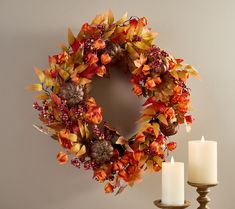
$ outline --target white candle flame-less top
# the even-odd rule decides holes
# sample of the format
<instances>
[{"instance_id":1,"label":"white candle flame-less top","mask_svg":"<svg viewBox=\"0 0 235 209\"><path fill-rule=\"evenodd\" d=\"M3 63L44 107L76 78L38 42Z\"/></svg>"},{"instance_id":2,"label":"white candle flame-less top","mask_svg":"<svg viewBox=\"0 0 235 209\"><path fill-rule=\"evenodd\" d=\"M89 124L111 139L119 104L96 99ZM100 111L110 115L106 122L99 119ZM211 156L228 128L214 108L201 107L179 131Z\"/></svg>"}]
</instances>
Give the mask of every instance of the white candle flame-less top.
<instances>
[{"instance_id":1,"label":"white candle flame-less top","mask_svg":"<svg viewBox=\"0 0 235 209\"><path fill-rule=\"evenodd\" d=\"M183 205L184 203L184 163L178 162L174 162L174 160L172 156L171 161L172 162L163 162L162 165L162 198L161 200L163 204L168 205Z\"/></svg>"},{"instance_id":2,"label":"white candle flame-less top","mask_svg":"<svg viewBox=\"0 0 235 209\"><path fill-rule=\"evenodd\" d=\"M207 141L203 136L200 142L200 140L196 141L189 141L188 152L188 181L193 183L206 184L216 184L217 182L217 142L215 141Z\"/></svg>"}]
</instances>

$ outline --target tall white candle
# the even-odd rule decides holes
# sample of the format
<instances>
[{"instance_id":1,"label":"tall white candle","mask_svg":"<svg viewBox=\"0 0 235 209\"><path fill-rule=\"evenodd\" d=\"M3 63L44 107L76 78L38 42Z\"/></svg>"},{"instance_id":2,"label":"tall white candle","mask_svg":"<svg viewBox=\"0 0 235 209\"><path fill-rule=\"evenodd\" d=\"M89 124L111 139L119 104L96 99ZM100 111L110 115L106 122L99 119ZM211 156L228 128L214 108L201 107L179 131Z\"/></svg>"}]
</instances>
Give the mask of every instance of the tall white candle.
<instances>
[{"instance_id":1,"label":"tall white candle","mask_svg":"<svg viewBox=\"0 0 235 209\"><path fill-rule=\"evenodd\" d=\"M184 203L184 163L178 162L174 162L174 160L172 156L171 161L172 162L163 162L162 165L162 198L161 200L163 204L170 205L183 205Z\"/></svg>"},{"instance_id":2,"label":"tall white candle","mask_svg":"<svg viewBox=\"0 0 235 209\"><path fill-rule=\"evenodd\" d=\"M193 182L191 183L208 184L213 184L217 183L217 142L215 141L205 141L204 137L203 136L200 142L200 140L196 141L189 141L188 145L188 181Z\"/></svg>"}]
</instances>

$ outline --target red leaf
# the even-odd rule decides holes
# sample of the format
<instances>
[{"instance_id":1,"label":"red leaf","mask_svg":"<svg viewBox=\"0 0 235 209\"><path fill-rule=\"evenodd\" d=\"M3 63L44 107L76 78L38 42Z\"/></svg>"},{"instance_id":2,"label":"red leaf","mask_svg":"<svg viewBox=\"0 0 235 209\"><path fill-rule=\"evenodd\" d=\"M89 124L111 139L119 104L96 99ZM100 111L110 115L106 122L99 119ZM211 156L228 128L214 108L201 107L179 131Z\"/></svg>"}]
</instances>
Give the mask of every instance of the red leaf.
<instances>
[{"instance_id":1,"label":"red leaf","mask_svg":"<svg viewBox=\"0 0 235 209\"><path fill-rule=\"evenodd\" d=\"M81 45L77 39L75 37L73 44L72 42L71 46L74 52L78 52L77 51L80 47Z\"/></svg>"},{"instance_id":2,"label":"red leaf","mask_svg":"<svg viewBox=\"0 0 235 209\"><path fill-rule=\"evenodd\" d=\"M96 73L96 72L98 65L96 64L92 64L94 65L89 66L86 70L81 73L80 76L88 79L92 79L92 78Z\"/></svg>"}]
</instances>

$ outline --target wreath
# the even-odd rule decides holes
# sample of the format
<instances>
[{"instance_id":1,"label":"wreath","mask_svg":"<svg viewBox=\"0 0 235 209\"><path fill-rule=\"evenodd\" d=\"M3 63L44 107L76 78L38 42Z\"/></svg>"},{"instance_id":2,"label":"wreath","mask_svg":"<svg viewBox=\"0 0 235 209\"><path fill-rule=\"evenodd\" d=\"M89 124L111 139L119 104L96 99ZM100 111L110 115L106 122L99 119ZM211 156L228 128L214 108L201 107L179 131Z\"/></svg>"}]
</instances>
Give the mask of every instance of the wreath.
<instances>
[{"instance_id":1,"label":"wreath","mask_svg":"<svg viewBox=\"0 0 235 209\"><path fill-rule=\"evenodd\" d=\"M147 26L147 18L131 17L127 20L127 14L114 23L113 12L109 11L95 17L91 23L85 23L76 37L69 28L68 33L68 47L63 45L60 53L49 57L49 67L43 71L35 67L35 72L41 82L29 86L30 90L41 91L36 97L42 102L34 102L33 107L39 111L39 118L46 127L34 125L39 130L49 135L59 143L63 149L57 156L59 163L64 164L70 160L71 164L78 168L83 166L85 170L93 170L95 179L99 182L105 182L105 193L111 193L115 190L117 194L123 191L125 187L141 180L141 173L146 170L157 172L161 170L161 165L168 153L176 148L176 143L169 140L169 136L176 134L179 124L192 124L192 116L188 114L190 107L190 89L185 85L189 75L199 76L197 72L192 66L183 63L183 59L176 59L153 43L156 36ZM139 97L141 96L146 98L139 121L140 129L131 137L127 139L107 123L102 121L102 109L90 95L93 76L109 77L110 66L121 64L121 68L132 75L130 81L133 85L132 91Z\"/></svg>"}]
</instances>

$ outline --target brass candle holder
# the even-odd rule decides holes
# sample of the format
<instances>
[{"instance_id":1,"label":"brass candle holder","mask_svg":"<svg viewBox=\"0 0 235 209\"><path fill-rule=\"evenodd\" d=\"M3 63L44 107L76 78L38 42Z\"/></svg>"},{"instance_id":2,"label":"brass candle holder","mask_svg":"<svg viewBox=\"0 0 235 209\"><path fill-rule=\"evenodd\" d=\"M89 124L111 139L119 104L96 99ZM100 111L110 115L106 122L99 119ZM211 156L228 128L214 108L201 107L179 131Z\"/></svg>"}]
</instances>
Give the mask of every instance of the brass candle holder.
<instances>
[{"instance_id":1,"label":"brass candle holder","mask_svg":"<svg viewBox=\"0 0 235 209\"><path fill-rule=\"evenodd\" d=\"M197 188L196 191L198 192L199 196L197 199L197 200L200 205L198 208L199 209L209 209L208 204L210 202L210 198L206 195L210 192L210 189L208 188L218 185L218 183L214 184L203 184L193 183L188 181L188 183L189 185Z\"/></svg>"},{"instance_id":2,"label":"brass candle holder","mask_svg":"<svg viewBox=\"0 0 235 209\"><path fill-rule=\"evenodd\" d=\"M155 202L154 200L154 204L159 208L166 209L183 209L188 207L192 204L188 201L186 201L185 200L184 205L176 206L178 205L167 205L162 203L161 200L156 200Z\"/></svg>"}]
</instances>

